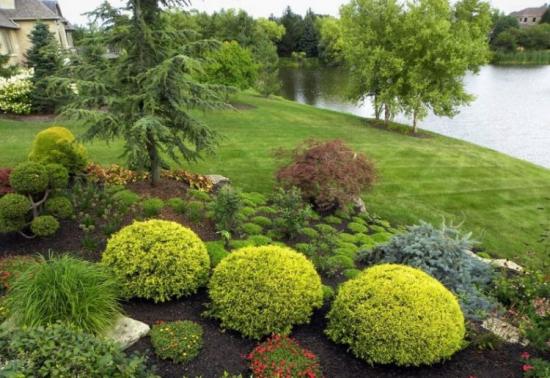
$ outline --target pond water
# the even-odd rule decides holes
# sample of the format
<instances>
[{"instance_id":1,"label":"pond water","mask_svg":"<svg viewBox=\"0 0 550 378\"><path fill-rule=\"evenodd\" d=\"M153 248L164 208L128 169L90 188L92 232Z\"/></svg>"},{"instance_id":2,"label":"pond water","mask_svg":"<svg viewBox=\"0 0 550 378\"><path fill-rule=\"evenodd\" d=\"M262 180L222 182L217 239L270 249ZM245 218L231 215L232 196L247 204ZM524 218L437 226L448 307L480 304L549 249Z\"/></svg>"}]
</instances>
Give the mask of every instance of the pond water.
<instances>
[{"instance_id":1,"label":"pond water","mask_svg":"<svg viewBox=\"0 0 550 378\"><path fill-rule=\"evenodd\" d=\"M467 106L460 109L460 113L453 118L439 117L432 114L418 124L421 128L481 145L545 167L550 168L550 66L520 67L508 67L484 66L477 75L469 74L463 79L468 92L476 95L476 100ZM352 78L346 70L341 68L321 67L317 68L281 68L280 73L282 84L281 94L286 98L318 107L356 114L365 117L375 117L371 103L355 104L345 100L345 95L348 84ZM396 121L411 124L410 120L401 115L396 117Z\"/></svg>"}]
</instances>

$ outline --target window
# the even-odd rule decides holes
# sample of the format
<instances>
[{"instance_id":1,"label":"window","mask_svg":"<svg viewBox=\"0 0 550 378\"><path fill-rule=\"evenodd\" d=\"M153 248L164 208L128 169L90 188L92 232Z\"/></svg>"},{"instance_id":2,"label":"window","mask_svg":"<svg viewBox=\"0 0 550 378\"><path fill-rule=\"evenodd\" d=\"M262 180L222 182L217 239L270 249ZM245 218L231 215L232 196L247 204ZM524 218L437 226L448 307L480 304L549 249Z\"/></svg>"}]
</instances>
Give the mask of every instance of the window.
<instances>
[{"instance_id":1,"label":"window","mask_svg":"<svg viewBox=\"0 0 550 378\"><path fill-rule=\"evenodd\" d=\"M535 17L533 17L533 22L536 22L537 20L537 18Z\"/></svg>"},{"instance_id":2,"label":"window","mask_svg":"<svg viewBox=\"0 0 550 378\"><path fill-rule=\"evenodd\" d=\"M11 37L10 32L9 30L0 30L0 40L1 48L9 54L15 53L14 52L14 50Z\"/></svg>"},{"instance_id":3,"label":"window","mask_svg":"<svg viewBox=\"0 0 550 378\"><path fill-rule=\"evenodd\" d=\"M524 19L525 24L527 21L528 23L528 19L526 16Z\"/></svg>"}]
</instances>

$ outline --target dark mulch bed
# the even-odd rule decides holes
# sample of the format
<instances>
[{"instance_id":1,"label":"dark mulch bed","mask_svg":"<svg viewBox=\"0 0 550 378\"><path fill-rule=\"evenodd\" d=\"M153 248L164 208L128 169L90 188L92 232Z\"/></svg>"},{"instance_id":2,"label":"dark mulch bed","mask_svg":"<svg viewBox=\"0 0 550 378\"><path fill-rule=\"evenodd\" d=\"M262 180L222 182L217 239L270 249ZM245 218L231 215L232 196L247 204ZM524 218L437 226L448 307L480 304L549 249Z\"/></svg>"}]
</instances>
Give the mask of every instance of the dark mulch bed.
<instances>
[{"instance_id":1,"label":"dark mulch bed","mask_svg":"<svg viewBox=\"0 0 550 378\"><path fill-rule=\"evenodd\" d=\"M466 378L473 376L480 378L503 378L522 377L520 354L527 349L518 345L506 344L494 351L479 351L472 349L467 349L458 353L449 361L434 366L418 368L372 367L353 357L344 346L334 344L323 335L326 324L325 315L328 310L326 306L315 313L310 324L294 328L293 335L302 345L317 354L320 358L324 374L327 378L402 377L447 377ZM243 356L251 351L256 344L254 341L244 339L234 332L222 332L215 320L202 317L208 299L206 291L202 291L188 299L161 304L143 301L133 301L123 306L130 316L151 325L158 321L191 320L200 323L204 330L204 347L197 359L184 366L158 359L154 354L148 336L129 349L133 352L141 352L148 356L150 363L156 366L158 374L164 377L190 377L201 376L207 378L219 378L225 370L233 374L248 374L246 362Z\"/></svg>"},{"instance_id":2,"label":"dark mulch bed","mask_svg":"<svg viewBox=\"0 0 550 378\"><path fill-rule=\"evenodd\" d=\"M53 121L57 119L57 115L53 114L38 114L24 115L6 114L2 114L1 113L0 118L18 121L44 122L49 121Z\"/></svg>"},{"instance_id":3,"label":"dark mulch bed","mask_svg":"<svg viewBox=\"0 0 550 378\"><path fill-rule=\"evenodd\" d=\"M141 180L127 185L128 189L140 195L140 197L157 197L166 200L176 197L185 197L188 190L188 186L181 182L175 180L162 178L157 186L152 187L149 181Z\"/></svg>"},{"instance_id":4,"label":"dark mulch bed","mask_svg":"<svg viewBox=\"0 0 550 378\"><path fill-rule=\"evenodd\" d=\"M256 109L257 107L257 106L249 104L238 102L230 102L230 104L234 109L239 110L249 110Z\"/></svg>"}]
</instances>

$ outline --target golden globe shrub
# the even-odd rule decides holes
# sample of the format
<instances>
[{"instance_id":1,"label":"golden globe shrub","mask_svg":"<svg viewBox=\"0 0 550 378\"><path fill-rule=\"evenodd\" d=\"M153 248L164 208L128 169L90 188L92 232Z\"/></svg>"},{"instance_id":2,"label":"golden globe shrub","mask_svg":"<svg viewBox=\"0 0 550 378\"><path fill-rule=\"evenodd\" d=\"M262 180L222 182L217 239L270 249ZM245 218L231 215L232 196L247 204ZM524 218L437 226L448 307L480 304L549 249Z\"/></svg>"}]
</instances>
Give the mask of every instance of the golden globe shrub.
<instances>
[{"instance_id":1,"label":"golden globe shrub","mask_svg":"<svg viewBox=\"0 0 550 378\"><path fill-rule=\"evenodd\" d=\"M87 155L84 146L76 142L74 136L70 130L58 126L54 126L39 132L34 139L29 157L29 160L44 164L53 163L61 164L71 173L77 173L85 170L87 163Z\"/></svg>"},{"instance_id":2,"label":"golden globe shrub","mask_svg":"<svg viewBox=\"0 0 550 378\"><path fill-rule=\"evenodd\" d=\"M350 349L357 357L370 363L393 364L404 366L415 366L435 363L451 356L462 347L465 332L464 317L457 300L452 293L438 281L420 270L402 265L382 264L365 270L357 277L343 284L340 288L328 315L329 323L325 333L335 342L348 345Z\"/></svg>"},{"instance_id":3,"label":"golden globe shrub","mask_svg":"<svg viewBox=\"0 0 550 378\"><path fill-rule=\"evenodd\" d=\"M289 248L277 246L262 246L258 247L246 247L233 252L219 263L215 269L209 284L209 293L211 300L210 315L220 320L222 327L238 331L245 336L255 339L275 333L285 335L289 334L294 324L308 323L314 309L321 307L323 302L323 292L321 280L312 263L301 254Z\"/></svg>"},{"instance_id":4,"label":"golden globe shrub","mask_svg":"<svg viewBox=\"0 0 550 378\"><path fill-rule=\"evenodd\" d=\"M161 302L195 293L199 287L205 285L208 279L210 264L210 259L205 245L193 231L174 222L158 220L151 220L143 222L136 222L124 228L112 236L108 241L106 249L102 256L101 262L110 267L123 284L123 293L125 297L136 297L150 299L156 302Z\"/></svg>"}]
</instances>

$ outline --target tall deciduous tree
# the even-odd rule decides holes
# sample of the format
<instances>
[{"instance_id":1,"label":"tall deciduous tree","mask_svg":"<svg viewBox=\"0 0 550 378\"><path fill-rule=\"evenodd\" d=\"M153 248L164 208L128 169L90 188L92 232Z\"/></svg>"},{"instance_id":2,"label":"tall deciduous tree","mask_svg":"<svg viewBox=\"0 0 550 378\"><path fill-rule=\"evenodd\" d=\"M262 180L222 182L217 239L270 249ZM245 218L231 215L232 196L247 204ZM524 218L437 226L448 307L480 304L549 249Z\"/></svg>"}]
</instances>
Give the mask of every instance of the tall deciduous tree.
<instances>
[{"instance_id":1,"label":"tall deciduous tree","mask_svg":"<svg viewBox=\"0 0 550 378\"><path fill-rule=\"evenodd\" d=\"M55 108L55 103L47 93L47 79L51 76L55 75L62 66L62 59L58 43L55 38L54 34L50 31L48 25L42 22L38 22L32 30L29 36L32 45L26 54L26 65L34 70L33 81L34 87L32 95L32 102L34 110L40 112L52 112Z\"/></svg>"},{"instance_id":2,"label":"tall deciduous tree","mask_svg":"<svg viewBox=\"0 0 550 378\"><path fill-rule=\"evenodd\" d=\"M204 76L203 63L197 56L202 56L204 52L218 45L213 41L196 41L185 31L172 29L161 16L161 6L168 7L186 5L186 0L127 0L129 15L104 3L94 14L103 21L103 43L115 53L114 59L103 67L97 80L86 79L98 75L80 75L75 78L59 78L53 81L53 87L74 83L79 94L63 110L63 115L84 123L88 128L84 138L91 139L98 138L109 140L121 136L125 142L125 154L132 165L149 169L152 186L159 183L161 167L165 166L164 155L178 162L182 156L187 161L199 159L204 152L212 151L216 144L216 133L192 115L192 109L211 109L224 107L224 86L199 83L196 78Z\"/></svg>"}]
</instances>

